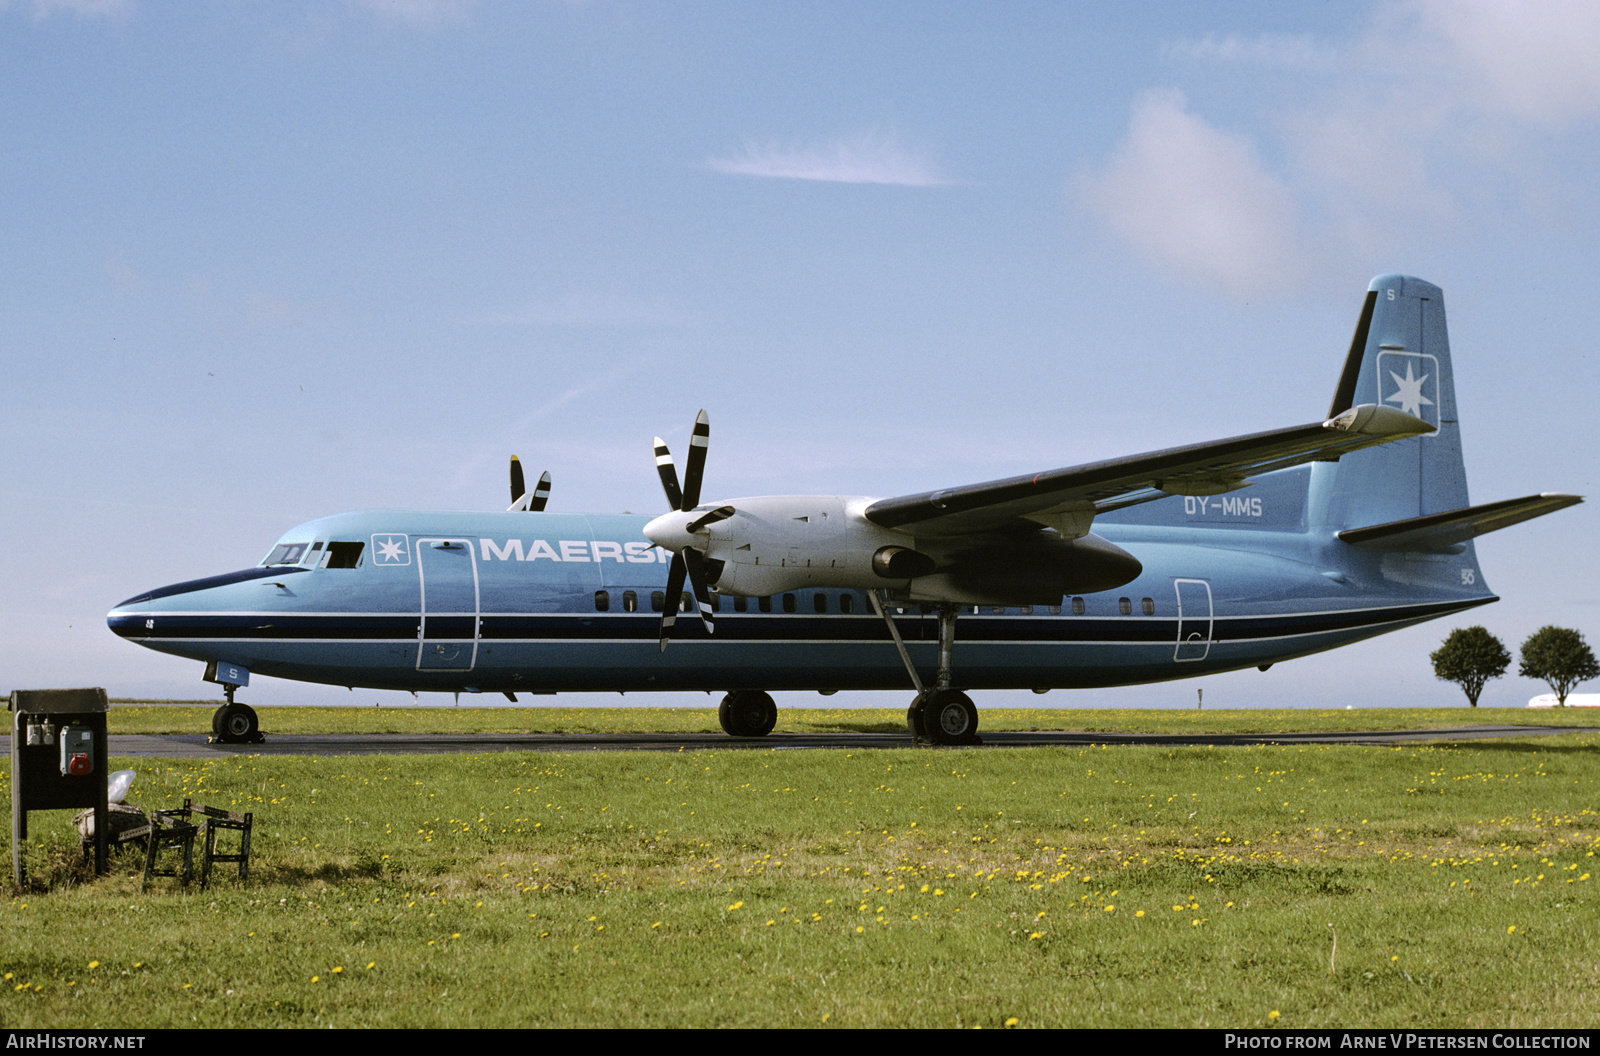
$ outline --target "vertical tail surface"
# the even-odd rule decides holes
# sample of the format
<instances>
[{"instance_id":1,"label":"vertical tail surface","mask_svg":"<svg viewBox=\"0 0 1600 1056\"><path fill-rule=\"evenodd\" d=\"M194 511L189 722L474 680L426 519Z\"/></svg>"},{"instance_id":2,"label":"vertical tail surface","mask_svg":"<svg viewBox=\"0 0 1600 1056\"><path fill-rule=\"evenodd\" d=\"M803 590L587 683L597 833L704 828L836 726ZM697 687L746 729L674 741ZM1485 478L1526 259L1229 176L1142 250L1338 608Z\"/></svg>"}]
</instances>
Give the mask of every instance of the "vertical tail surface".
<instances>
[{"instance_id":1,"label":"vertical tail surface","mask_svg":"<svg viewBox=\"0 0 1600 1056\"><path fill-rule=\"evenodd\" d=\"M1442 290L1413 276L1385 275L1372 280L1330 411L1330 418L1357 404L1375 404L1399 409L1435 425L1438 431L1346 455L1336 463L1318 464L1311 483L1311 522L1336 529L1354 528L1458 509L1469 505L1461 447Z\"/></svg>"}]
</instances>

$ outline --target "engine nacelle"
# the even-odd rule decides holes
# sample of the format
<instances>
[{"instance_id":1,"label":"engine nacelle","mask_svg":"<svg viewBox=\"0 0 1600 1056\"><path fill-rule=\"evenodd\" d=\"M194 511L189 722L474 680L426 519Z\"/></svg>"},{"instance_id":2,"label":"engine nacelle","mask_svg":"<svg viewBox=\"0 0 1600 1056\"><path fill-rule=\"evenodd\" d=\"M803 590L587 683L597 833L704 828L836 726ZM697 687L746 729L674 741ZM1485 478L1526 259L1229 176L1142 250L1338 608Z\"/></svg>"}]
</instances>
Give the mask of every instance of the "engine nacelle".
<instances>
[{"instance_id":1,"label":"engine nacelle","mask_svg":"<svg viewBox=\"0 0 1600 1056\"><path fill-rule=\"evenodd\" d=\"M1064 594L1091 593L1114 588L1137 577L1143 568L1131 554L1093 534L1067 540L1054 531L1040 530L962 538L915 539L906 533L873 525L861 514L872 499L834 496L767 496L727 500L735 512L692 533L686 530L701 514L701 510L667 514L646 526L646 534L656 543L676 549L688 545L704 553L709 583L723 593L761 597L805 588L888 589L899 599L970 604L1056 604Z\"/></svg>"},{"instance_id":2,"label":"engine nacelle","mask_svg":"<svg viewBox=\"0 0 1600 1056\"><path fill-rule=\"evenodd\" d=\"M913 579L903 591L895 591L895 596L907 600L967 604L1058 605L1064 595L1093 593L1116 588L1138 577L1143 566L1132 554L1092 533L1076 539L1064 539L1054 533L1038 532L996 542L992 540L949 552L939 563L939 572Z\"/></svg>"}]
</instances>

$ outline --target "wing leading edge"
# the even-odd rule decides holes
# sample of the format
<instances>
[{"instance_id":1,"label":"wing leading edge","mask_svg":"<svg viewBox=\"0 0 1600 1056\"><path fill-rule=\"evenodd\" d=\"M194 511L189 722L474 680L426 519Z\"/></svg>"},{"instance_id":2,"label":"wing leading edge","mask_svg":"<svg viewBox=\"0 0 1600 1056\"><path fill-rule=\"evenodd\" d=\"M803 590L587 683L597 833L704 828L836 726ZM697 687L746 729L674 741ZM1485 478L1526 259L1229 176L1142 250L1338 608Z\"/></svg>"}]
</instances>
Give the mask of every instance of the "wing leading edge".
<instances>
[{"instance_id":1,"label":"wing leading edge","mask_svg":"<svg viewBox=\"0 0 1600 1056\"><path fill-rule=\"evenodd\" d=\"M1308 462L1335 460L1348 452L1435 431L1433 425L1393 408L1364 403L1325 421L982 483L880 500L865 508L864 515L872 524L925 536L952 536L1053 527L1069 539L1086 535L1095 514L1170 495L1215 495L1248 486L1250 477Z\"/></svg>"}]
</instances>

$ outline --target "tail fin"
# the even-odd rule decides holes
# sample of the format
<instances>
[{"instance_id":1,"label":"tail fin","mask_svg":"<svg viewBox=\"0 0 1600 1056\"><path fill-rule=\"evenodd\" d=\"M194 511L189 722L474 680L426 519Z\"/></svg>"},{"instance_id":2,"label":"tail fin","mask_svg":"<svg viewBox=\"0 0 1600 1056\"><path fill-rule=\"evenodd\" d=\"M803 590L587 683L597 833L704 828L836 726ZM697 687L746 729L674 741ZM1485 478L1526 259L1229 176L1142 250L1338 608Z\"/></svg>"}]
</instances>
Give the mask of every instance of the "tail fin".
<instances>
[{"instance_id":1,"label":"tail fin","mask_svg":"<svg viewBox=\"0 0 1600 1056\"><path fill-rule=\"evenodd\" d=\"M1342 456L1338 463L1317 465L1311 483L1309 522L1337 529L1358 528L1462 509L1469 505L1442 291L1430 283L1407 276L1385 275L1372 280L1329 414L1331 418L1357 404L1373 404L1400 409L1435 425L1438 431Z\"/></svg>"}]
</instances>

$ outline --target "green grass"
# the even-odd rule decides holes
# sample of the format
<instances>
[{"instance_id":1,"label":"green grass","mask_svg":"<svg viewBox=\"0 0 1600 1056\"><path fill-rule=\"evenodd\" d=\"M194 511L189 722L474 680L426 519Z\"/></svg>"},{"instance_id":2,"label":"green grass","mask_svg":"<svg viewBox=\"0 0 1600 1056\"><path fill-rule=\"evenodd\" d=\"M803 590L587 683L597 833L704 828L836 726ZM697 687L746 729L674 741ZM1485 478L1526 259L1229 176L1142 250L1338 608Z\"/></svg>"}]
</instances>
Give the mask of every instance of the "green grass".
<instances>
[{"instance_id":1,"label":"green grass","mask_svg":"<svg viewBox=\"0 0 1600 1056\"><path fill-rule=\"evenodd\" d=\"M132 799L151 807L193 797L257 814L251 880L226 879L203 893L161 879L142 895L131 858L97 881L72 864L66 812L34 815L29 861L44 886L0 902L0 1025L10 1028L232 1026L833 1026L1590 1027L1600 1018L1599 733L1414 747L1049 748L533 753L309 759L241 756L201 761L113 760L140 771ZM1166 722L1166 713L1117 713L1133 729Z\"/></svg>"},{"instance_id":2,"label":"green grass","mask_svg":"<svg viewBox=\"0 0 1600 1056\"><path fill-rule=\"evenodd\" d=\"M1600 709L1459 708L1395 709L1246 709L1224 710L1042 709L980 708L980 730L1063 730L1108 732L1252 734L1297 732L1429 729L1486 724L1581 726L1600 728ZM265 733L606 733L651 732L720 733L715 704L696 708L461 707L349 708L319 707L263 707L257 710ZM111 733L207 733L216 703L195 701L114 701L108 722ZM780 708L775 732L905 732L905 708L790 708Z\"/></svg>"}]
</instances>

